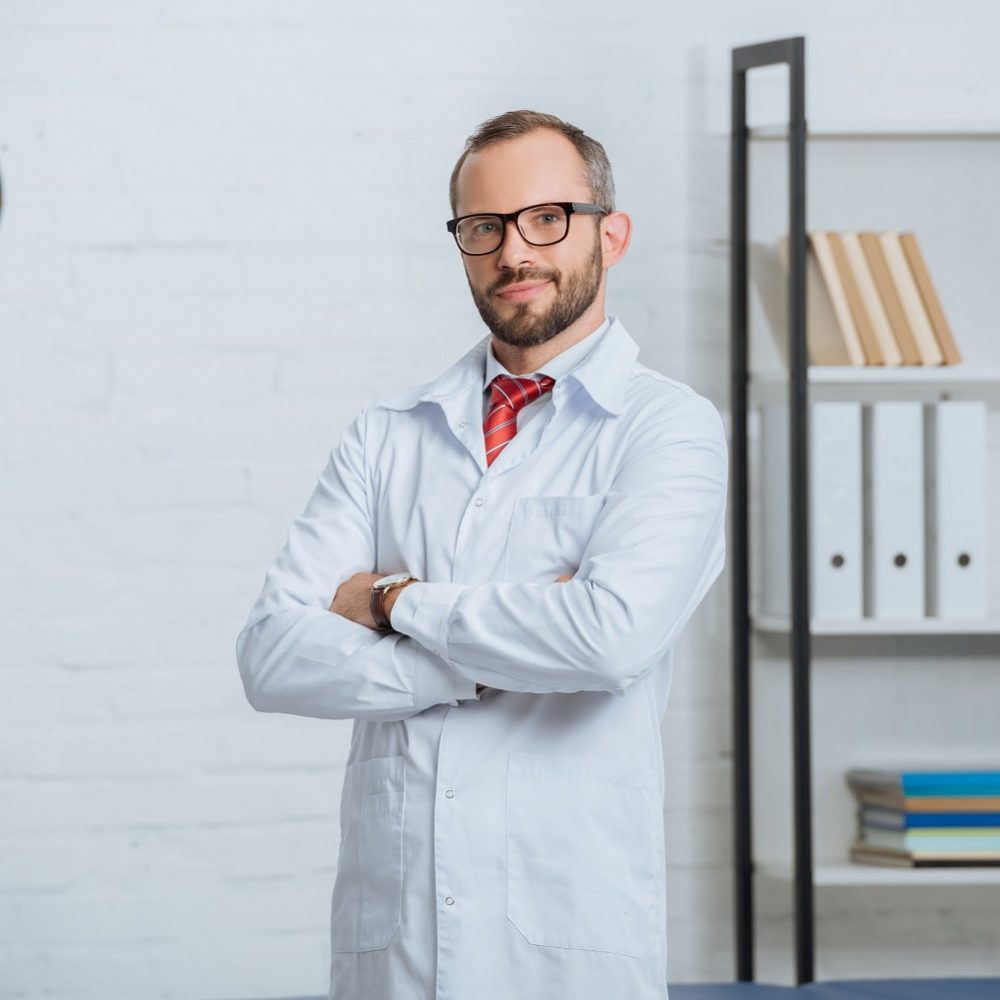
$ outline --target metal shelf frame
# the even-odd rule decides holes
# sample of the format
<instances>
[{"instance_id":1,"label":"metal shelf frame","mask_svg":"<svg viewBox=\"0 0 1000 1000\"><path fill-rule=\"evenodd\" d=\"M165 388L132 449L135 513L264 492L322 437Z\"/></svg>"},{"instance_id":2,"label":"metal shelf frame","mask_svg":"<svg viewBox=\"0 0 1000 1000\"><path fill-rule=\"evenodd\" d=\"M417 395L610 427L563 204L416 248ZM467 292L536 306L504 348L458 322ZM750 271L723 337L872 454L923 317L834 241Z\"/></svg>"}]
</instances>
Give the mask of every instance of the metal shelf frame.
<instances>
[{"instance_id":1,"label":"metal shelf frame","mask_svg":"<svg viewBox=\"0 0 1000 1000\"><path fill-rule=\"evenodd\" d=\"M730 301L732 443L731 447L732 539L734 877L736 968L738 981L754 980L754 938L750 705L749 523L748 426L749 381L748 276L748 171L747 74L752 69L787 64L789 85L788 123L789 257L788 310L790 441L790 525L792 589L791 616L791 658L792 680L795 949L797 982L804 983L814 980L814 896L811 791L809 574L807 376L805 273L806 249L805 187L806 179L806 124L804 102L805 38L800 36L733 48L730 177L731 242Z\"/></svg>"}]
</instances>

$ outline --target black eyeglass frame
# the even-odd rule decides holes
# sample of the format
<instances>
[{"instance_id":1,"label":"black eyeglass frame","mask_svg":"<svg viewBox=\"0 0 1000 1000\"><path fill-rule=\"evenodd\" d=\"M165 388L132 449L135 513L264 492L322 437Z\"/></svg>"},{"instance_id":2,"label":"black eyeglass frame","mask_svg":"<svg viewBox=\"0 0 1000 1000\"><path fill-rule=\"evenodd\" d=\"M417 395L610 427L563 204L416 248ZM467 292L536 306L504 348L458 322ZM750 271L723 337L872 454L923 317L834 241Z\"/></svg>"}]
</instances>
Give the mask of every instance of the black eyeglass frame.
<instances>
[{"instance_id":1,"label":"black eyeglass frame","mask_svg":"<svg viewBox=\"0 0 1000 1000\"><path fill-rule=\"evenodd\" d=\"M523 239L531 246L553 246L566 239L570 229L570 217L574 214L607 215L608 211L601 206L591 203L548 201L547 202L531 205L510 213L484 212L472 213L451 219L446 222L446 228L452 234L459 249L463 254L471 256L484 256L498 251L502 246L507 234L507 222L513 221ZM521 213L547 206L560 207L566 214L566 228L563 236L556 240L544 243L537 243L528 239L520 228L518 220ZM459 223L466 219L479 217L495 218L501 220L502 231L500 241L494 249L478 253L471 253L462 247L458 237L457 228Z\"/></svg>"}]
</instances>

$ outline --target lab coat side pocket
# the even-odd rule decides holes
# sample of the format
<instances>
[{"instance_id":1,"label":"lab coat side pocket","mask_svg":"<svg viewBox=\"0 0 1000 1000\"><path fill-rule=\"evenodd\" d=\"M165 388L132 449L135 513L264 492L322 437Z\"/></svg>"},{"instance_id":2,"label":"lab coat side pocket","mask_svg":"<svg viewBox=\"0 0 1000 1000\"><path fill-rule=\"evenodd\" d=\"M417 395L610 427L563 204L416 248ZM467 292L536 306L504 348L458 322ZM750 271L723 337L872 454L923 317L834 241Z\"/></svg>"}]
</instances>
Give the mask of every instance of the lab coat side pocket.
<instances>
[{"instance_id":1,"label":"lab coat side pocket","mask_svg":"<svg viewBox=\"0 0 1000 1000\"><path fill-rule=\"evenodd\" d=\"M508 919L532 945L609 952L638 958L646 954L654 942L664 847L658 840L660 804L655 771L649 766L616 759L514 752L508 758L506 813Z\"/></svg>"},{"instance_id":2,"label":"lab coat side pocket","mask_svg":"<svg viewBox=\"0 0 1000 1000\"><path fill-rule=\"evenodd\" d=\"M351 763L346 768L341 813L341 844L332 901L331 924L331 947L333 952L357 952L386 948L400 925L402 909L403 869L403 828L405 812L405 757L400 755Z\"/></svg>"},{"instance_id":3,"label":"lab coat side pocket","mask_svg":"<svg viewBox=\"0 0 1000 1000\"><path fill-rule=\"evenodd\" d=\"M582 556L590 539L595 521L606 500L603 494L577 496L519 496L514 502L504 561L503 579L510 582L552 582L560 575L577 572Z\"/></svg>"}]
</instances>

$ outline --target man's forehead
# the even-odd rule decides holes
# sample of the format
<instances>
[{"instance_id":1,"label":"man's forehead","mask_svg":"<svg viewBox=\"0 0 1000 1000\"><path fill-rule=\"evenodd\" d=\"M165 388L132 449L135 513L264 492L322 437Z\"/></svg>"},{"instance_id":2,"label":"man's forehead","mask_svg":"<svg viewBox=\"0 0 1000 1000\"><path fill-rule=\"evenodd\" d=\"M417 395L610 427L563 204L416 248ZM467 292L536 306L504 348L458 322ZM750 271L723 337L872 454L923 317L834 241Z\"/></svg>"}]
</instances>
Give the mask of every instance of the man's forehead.
<instances>
[{"instance_id":1,"label":"man's forehead","mask_svg":"<svg viewBox=\"0 0 1000 1000\"><path fill-rule=\"evenodd\" d=\"M457 181L458 208L461 214L478 211L511 211L538 200L584 200L590 197L586 165L576 148L565 136L548 129L540 129L526 135L498 142L469 154L462 166Z\"/></svg>"}]
</instances>

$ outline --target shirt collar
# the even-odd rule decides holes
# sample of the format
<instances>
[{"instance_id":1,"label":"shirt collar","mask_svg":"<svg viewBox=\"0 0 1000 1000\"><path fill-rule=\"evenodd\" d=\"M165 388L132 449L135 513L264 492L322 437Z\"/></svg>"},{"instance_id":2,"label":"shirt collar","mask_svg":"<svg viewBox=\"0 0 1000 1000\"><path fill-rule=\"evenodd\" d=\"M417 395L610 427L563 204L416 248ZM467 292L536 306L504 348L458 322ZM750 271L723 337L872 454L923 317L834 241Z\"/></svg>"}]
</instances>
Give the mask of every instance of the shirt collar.
<instances>
[{"instance_id":1,"label":"shirt collar","mask_svg":"<svg viewBox=\"0 0 1000 1000\"><path fill-rule=\"evenodd\" d=\"M590 334L552 358L540 369L526 377L537 379L543 375L547 375L557 381L568 373L590 353L611 324L607 317L600 326ZM514 377L504 365L496 359L491 340L486 352L485 361L485 375L483 384L484 392L498 374Z\"/></svg>"},{"instance_id":2,"label":"shirt collar","mask_svg":"<svg viewBox=\"0 0 1000 1000\"><path fill-rule=\"evenodd\" d=\"M552 372L554 378L578 382L593 400L609 414L618 416L623 410L625 389L632 366L639 353L639 347L616 317L609 316L604 327L594 332L600 335L595 343L591 342L591 335L559 355L542 369L547 373ZM377 402L377 406L394 410L412 409L421 402L441 402L463 392L483 392L487 370L487 356L493 356L490 347L493 335L487 334L434 380L400 391ZM573 354L566 363L570 366L560 374L556 374L560 367L558 359L581 347L580 354Z\"/></svg>"}]
</instances>

